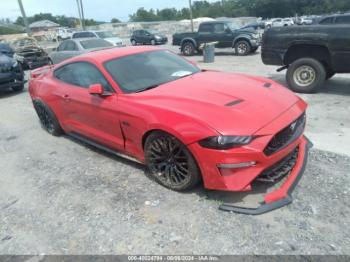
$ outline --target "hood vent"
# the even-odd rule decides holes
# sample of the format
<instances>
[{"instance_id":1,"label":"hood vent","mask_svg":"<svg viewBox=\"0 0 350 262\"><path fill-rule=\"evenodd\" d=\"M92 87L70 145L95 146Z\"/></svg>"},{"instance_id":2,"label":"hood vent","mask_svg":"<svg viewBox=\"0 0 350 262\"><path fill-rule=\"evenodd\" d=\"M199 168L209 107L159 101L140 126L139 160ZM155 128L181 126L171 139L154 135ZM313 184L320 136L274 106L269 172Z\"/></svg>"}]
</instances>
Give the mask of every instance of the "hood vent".
<instances>
[{"instance_id":1,"label":"hood vent","mask_svg":"<svg viewBox=\"0 0 350 262\"><path fill-rule=\"evenodd\" d=\"M227 107L230 107L238 104L244 101L245 100L234 100L236 101L232 101L224 105Z\"/></svg>"}]
</instances>

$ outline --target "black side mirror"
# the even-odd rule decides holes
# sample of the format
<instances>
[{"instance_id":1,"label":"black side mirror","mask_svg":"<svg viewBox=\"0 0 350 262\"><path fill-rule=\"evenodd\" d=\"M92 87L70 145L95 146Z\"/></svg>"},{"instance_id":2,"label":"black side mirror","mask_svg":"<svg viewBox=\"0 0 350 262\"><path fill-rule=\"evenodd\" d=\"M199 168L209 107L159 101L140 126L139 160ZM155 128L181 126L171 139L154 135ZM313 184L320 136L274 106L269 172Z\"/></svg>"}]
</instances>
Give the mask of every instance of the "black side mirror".
<instances>
[{"instance_id":1,"label":"black side mirror","mask_svg":"<svg viewBox=\"0 0 350 262\"><path fill-rule=\"evenodd\" d=\"M231 29L227 28L225 30L226 33L232 33Z\"/></svg>"}]
</instances>

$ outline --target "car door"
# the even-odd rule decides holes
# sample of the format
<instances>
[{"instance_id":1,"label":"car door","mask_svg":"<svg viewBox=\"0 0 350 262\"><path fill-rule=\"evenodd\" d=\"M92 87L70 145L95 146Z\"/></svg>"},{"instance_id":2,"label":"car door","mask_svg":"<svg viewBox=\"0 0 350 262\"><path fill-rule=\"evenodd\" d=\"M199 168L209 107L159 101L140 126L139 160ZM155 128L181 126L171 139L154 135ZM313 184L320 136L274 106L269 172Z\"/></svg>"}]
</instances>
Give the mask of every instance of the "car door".
<instances>
[{"instance_id":1,"label":"car door","mask_svg":"<svg viewBox=\"0 0 350 262\"><path fill-rule=\"evenodd\" d=\"M60 108L64 115L65 122L64 125L70 131L78 134L116 150L124 150L124 141L120 126L117 109L118 103L118 97L98 68L89 62L75 62L56 69L54 73L54 80L59 88L56 88L56 96L60 97ZM96 95L91 95L88 91L88 87L93 84L101 84L106 94L102 96Z\"/></svg>"},{"instance_id":2,"label":"car door","mask_svg":"<svg viewBox=\"0 0 350 262\"><path fill-rule=\"evenodd\" d=\"M350 70L350 25L343 24L339 24L336 26L330 26L329 33L329 44L332 51L332 56L333 68L335 72L342 73L348 73ZM344 20L339 21L343 23L346 23L345 17ZM350 23L350 15L348 20Z\"/></svg>"},{"instance_id":3,"label":"car door","mask_svg":"<svg viewBox=\"0 0 350 262\"><path fill-rule=\"evenodd\" d=\"M198 44L206 43L211 42L214 40L213 35L214 28L214 24L210 23L202 23L199 28L198 33L198 41L197 39Z\"/></svg>"},{"instance_id":4,"label":"car door","mask_svg":"<svg viewBox=\"0 0 350 262\"><path fill-rule=\"evenodd\" d=\"M213 41L218 41L217 47L232 47L233 39L233 34L229 27L226 24L222 23L216 23L218 24L214 24L213 33Z\"/></svg>"}]
</instances>

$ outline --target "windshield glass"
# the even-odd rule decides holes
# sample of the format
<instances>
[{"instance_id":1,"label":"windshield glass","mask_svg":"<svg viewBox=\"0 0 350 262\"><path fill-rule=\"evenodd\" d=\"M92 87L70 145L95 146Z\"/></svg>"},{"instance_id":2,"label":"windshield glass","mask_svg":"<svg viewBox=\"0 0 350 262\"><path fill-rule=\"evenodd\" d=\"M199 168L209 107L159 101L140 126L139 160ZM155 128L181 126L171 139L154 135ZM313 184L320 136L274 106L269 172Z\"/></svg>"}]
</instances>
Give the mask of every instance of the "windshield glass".
<instances>
[{"instance_id":1,"label":"windshield glass","mask_svg":"<svg viewBox=\"0 0 350 262\"><path fill-rule=\"evenodd\" d=\"M227 24L230 29L232 30L236 30L240 28L238 25L232 22L231 22Z\"/></svg>"},{"instance_id":2,"label":"windshield glass","mask_svg":"<svg viewBox=\"0 0 350 262\"><path fill-rule=\"evenodd\" d=\"M105 63L105 67L114 80L125 93L140 92L147 89L156 87L159 85L199 72L201 70L184 59L168 51L152 51L143 53L131 55L109 61Z\"/></svg>"},{"instance_id":3,"label":"windshield glass","mask_svg":"<svg viewBox=\"0 0 350 262\"><path fill-rule=\"evenodd\" d=\"M108 31L104 31L100 32L96 32L97 35L101 38L110 38L115 37L112 32Z\"/></svg>"},{"instance_id":4,"label":"windshield glass","mask_svg":"<svg viewBox=\"0 0 350 262\"><path fill-rule=\"evenodd\" d=\"M88 40L84 40L80 41L81 46L85 49L103 48L106 47L113 47L113 44L110 43L102 39L90 39Z\"/></svg>"}]
</instances>

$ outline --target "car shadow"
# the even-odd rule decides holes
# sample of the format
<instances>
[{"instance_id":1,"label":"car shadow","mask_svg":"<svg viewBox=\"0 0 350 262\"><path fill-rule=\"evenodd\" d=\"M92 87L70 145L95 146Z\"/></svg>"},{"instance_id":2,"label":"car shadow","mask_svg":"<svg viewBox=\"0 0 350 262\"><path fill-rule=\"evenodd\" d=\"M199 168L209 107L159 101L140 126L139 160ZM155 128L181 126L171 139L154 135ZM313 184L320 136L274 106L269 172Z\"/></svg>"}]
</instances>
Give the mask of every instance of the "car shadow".
<instances>
[{"instance_id":1,"label":"car shadow","mask_svg":"<svg viewBox=\"0 0 350 262\"><path fill-rule=\"evenodd\" d=\"M327 80L324 85L318 92L319 93L329 94L350 96L350 78L344 77L340 74L339 75L335 75L332 79ZM270 74L269 78L287 87L288 87L284 74Z\"/></svg>"}]
</instances>

